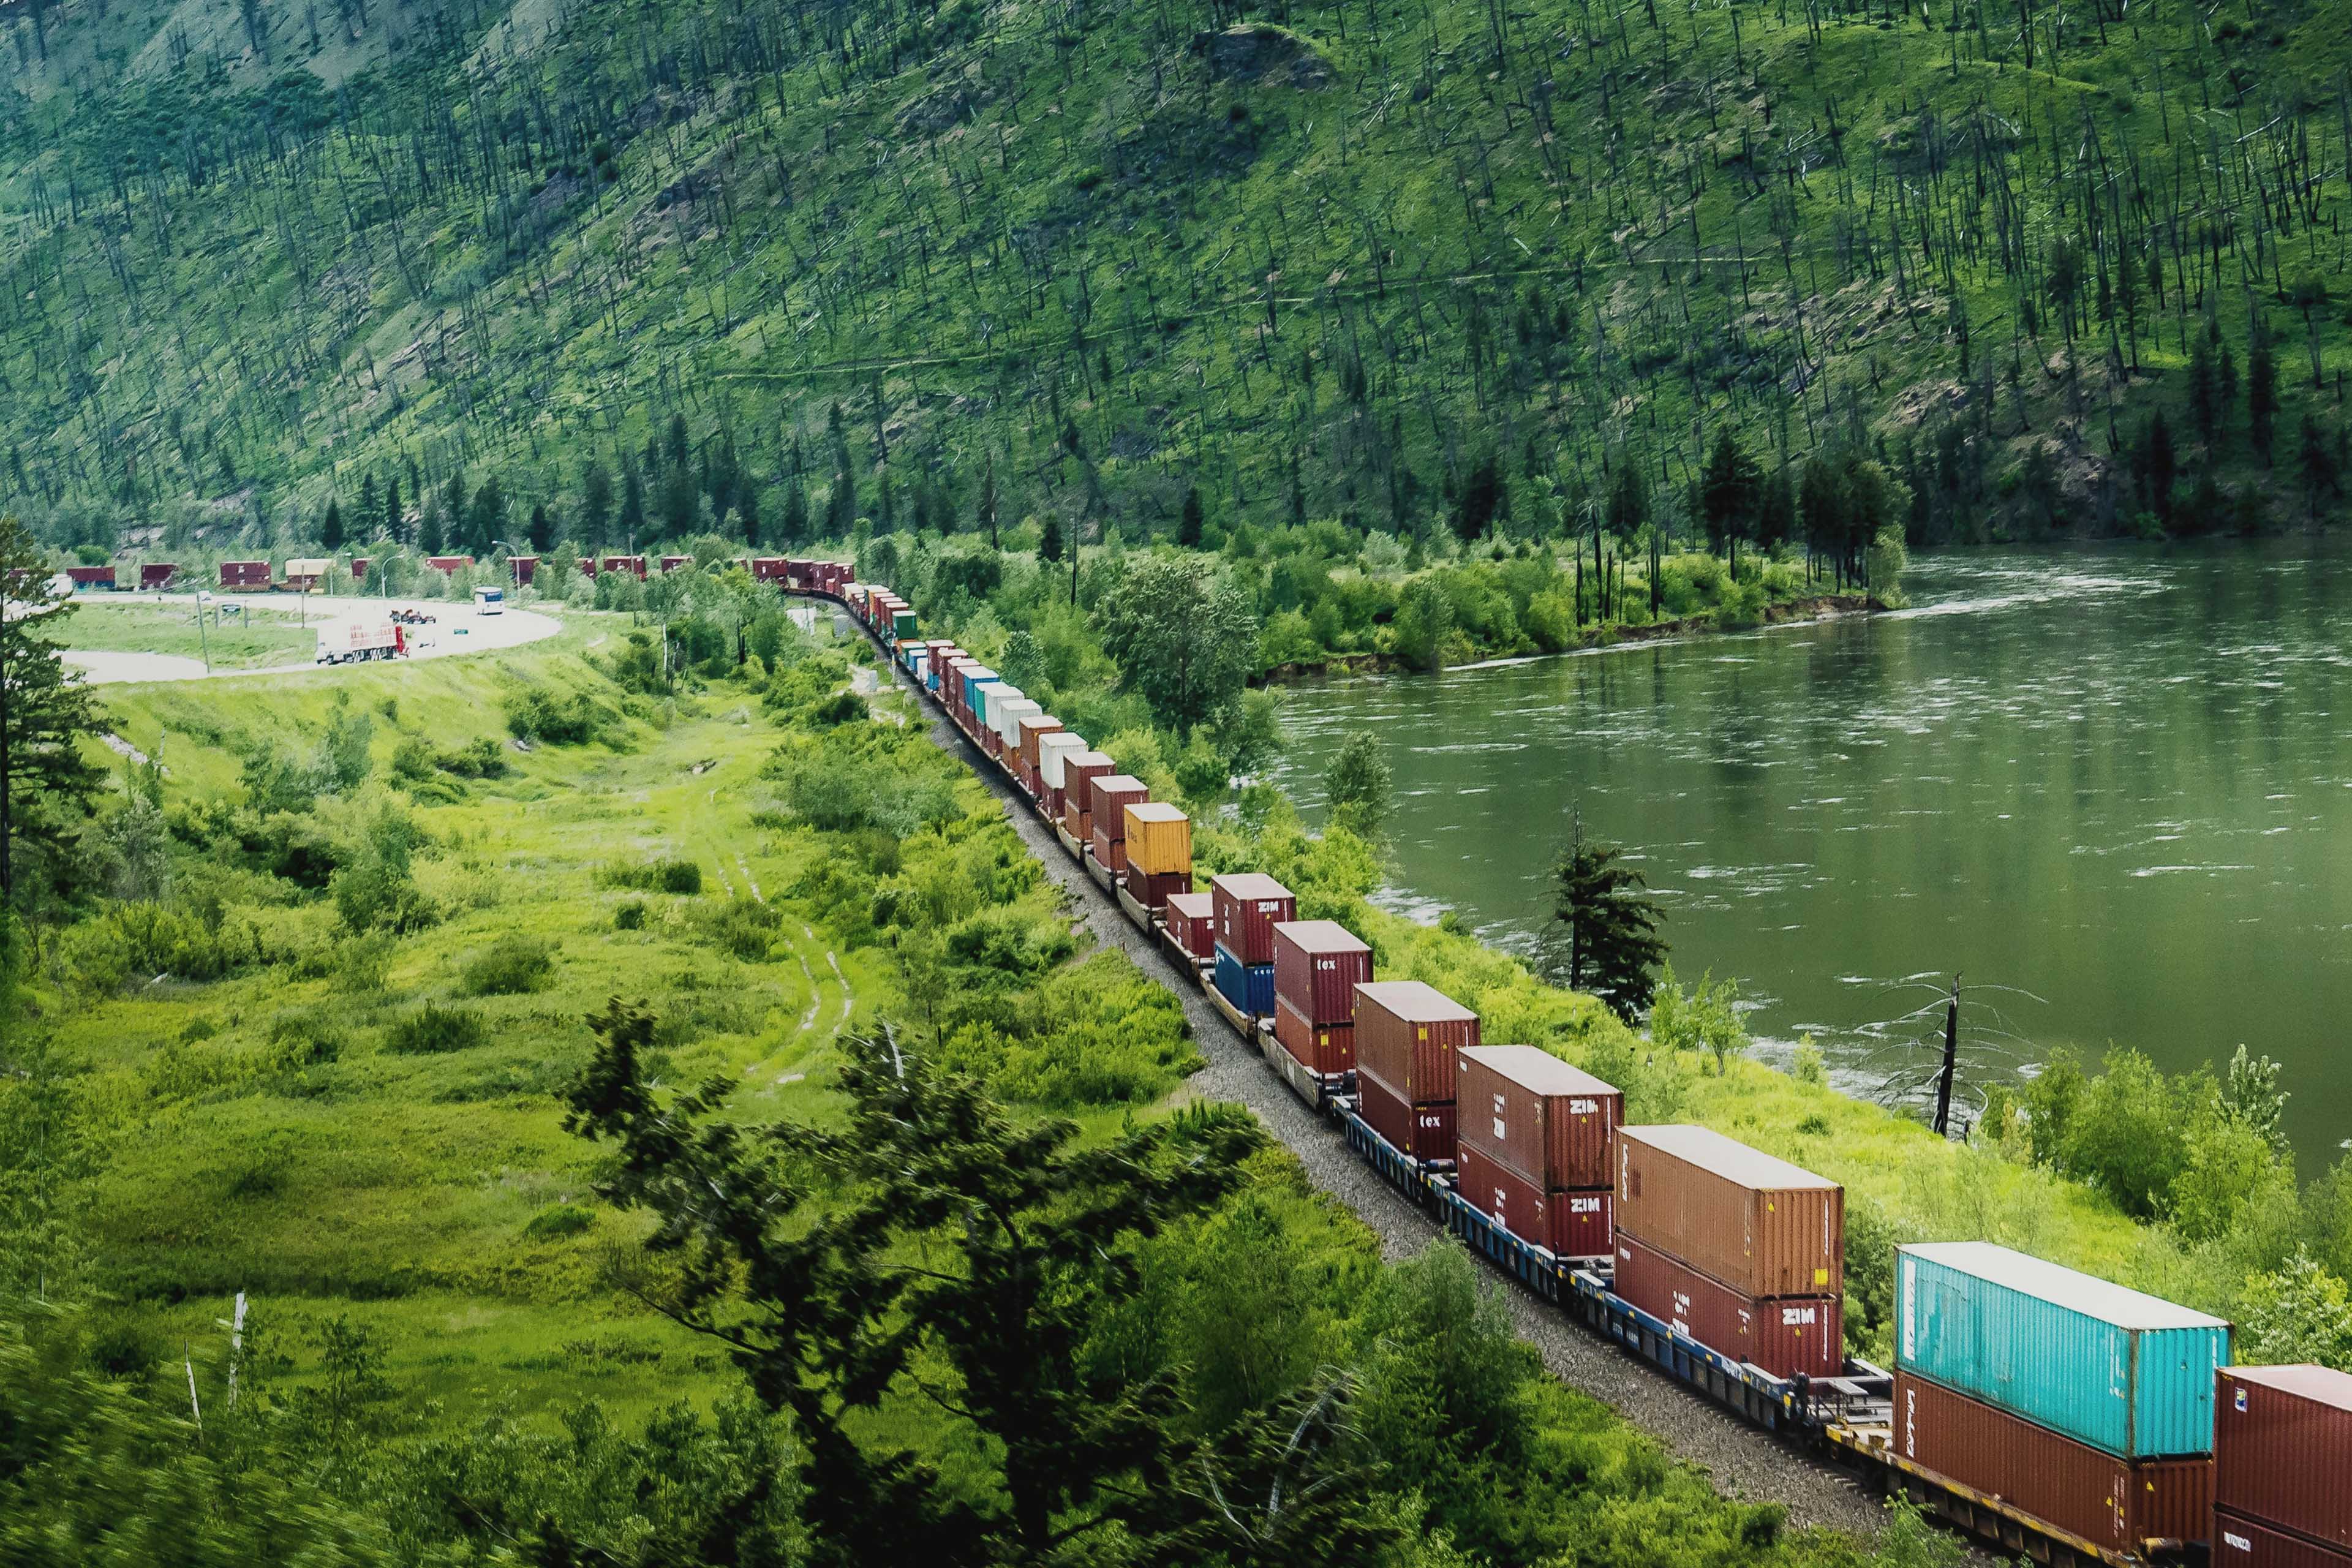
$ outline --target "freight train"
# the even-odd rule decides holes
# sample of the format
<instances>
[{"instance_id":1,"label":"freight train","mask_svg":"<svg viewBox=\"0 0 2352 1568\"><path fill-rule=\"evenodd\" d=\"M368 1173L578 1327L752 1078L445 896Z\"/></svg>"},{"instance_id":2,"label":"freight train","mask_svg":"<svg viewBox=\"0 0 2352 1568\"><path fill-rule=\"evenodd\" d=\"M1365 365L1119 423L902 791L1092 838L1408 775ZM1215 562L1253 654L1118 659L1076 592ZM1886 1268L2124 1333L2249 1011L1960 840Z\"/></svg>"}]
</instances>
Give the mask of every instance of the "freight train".
<instances>
[{"instance_id":1,"label":"freight train","mask_svg":"<svg viewBox=\"0 0 2352 1568\"><path fill-rule=\"evenodd\" d=\"M1295 897L1270 876L1226 873L1194 892L1189 818L949 640L921 637L912 606L836 562L758 563L760 580L845 607L919 694L962 734L1145 937L1160 947L1243 1041L1391 1187L1504 1272L1591 1330L1730 1411L2000 1549L2057 1566L2212 1563L2213 1568L2352 1568L2352 1376L2319 1366L2233 1368L2227 1322L1988 1243L1898 1247L1894 1370L1843 1354L1843 1191L1834 1183L1701 1127L1627 1127L1616 1089L1532 1047L1481 1044L1477 1015L1428 984L1376 979L1371 947L1337 922L1297 920Z\"/></svg>"},{"instance_id":2,"label":"freight train","mask_svg":"<svg viewBox=\"0 0 2352 1568\"><path fill-rule=\"evenodd\" d=\"M282 574L274 574L268 560L222 562L216 569L217 585L222 592L319 592L335 569L332 558L292 558L284 563ZM76 566L63 572L74 593L128 591L115 566ZM799 592L816 591L816 583L789 581L785 557L744 557L730 563L762 582L773 582ZM584 577L620 572L645 580L649 574L644 554L577 557L577 568ZM139 592L166 591L183 584L180 563L158 562L139 565ZM510 575L517 585L532 585L541 556L516 553L507 558ZM470 568L476 562L470 554L427 557L427 567L447 574ZM660 556L658 568L664 574L696 564L692 555ZM364 579L371 558L352 557L348 564L353 580ZM847 579L844 576L829 580L835 590ZM805 563L813 570L826 563Z\"/></svg>"}]
</instances>

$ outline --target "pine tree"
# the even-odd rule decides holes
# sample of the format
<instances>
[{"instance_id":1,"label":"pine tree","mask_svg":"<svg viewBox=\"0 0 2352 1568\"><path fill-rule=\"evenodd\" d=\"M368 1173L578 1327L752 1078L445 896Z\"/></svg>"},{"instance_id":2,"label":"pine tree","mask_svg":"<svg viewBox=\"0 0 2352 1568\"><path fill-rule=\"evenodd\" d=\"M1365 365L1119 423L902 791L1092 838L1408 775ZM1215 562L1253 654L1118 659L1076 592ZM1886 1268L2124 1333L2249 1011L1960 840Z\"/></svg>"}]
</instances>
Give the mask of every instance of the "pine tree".
<instances>
[{"instance_id":1,"label":"pine tree","mask_svg":"<svg viewBox=\"0 0 2352 1568\"><path fill-rule=\"evenodd\" d=\"M2248 363L2247 390L2250 437L2266 468L2273 465L2276 418L2280 409L2277 364L2268 329L2258 314L2252 325Z\"/></svg>"},{"instance_id":2,"label":"pine tree","mask_svg":"<svg viewBox=\"0 0 2352 1568\"><path fill-rule=\"evenodd\" d=\"M801 482L796 479L787 484L782 527L782 542L789 545L804 542L808 537L809 515L806 495Z\"/></svg>"},{"instance_id":3,"label":"pine tree","mask_svg":"<svg viewBox=\"0 0 2352 1568\"><path fill-rule=\"evenodd\" d=\"M600 461L592 459L583 468L582 480L581 526L585 542L593 549L602 549L606 542L612 520L614 491L611 475Z\"/></svg>"},{"instance_id":4,"label":"pine tree","mask_svg":"<svg viewBox=\"0 0 2352 1568\"><path fill-rule=\"evenodd\" d=\"M2201 333L2192 341L2188 374L2188 402L2194 427L2200 441L2210 449L2216 442L2222 415L2218 368L2210 341Z\"/></svg>"},{"instance_id":5,"label":"pine tree","mask_svg":"<svg viewBox=\"0 0 2352 1568\"><path fill-rule=\"evenodd\" d=\"M734 505L743 540L747 547L756 551L761 545L761 508L758 485L746 479L738 486L734 498Z\"/></svg>"},{"instance_id":6,"label":"pine tree","mask_svg":"<svg viewBox=\"0 0 2352 1568\"><path fill-rule=\"evenodd\" d=\"M1181 511L1176 541L1179 545L1188 548L1196 548L1201 544L1204 529L1204 510L1198 486L1188 486Z\"/></svg>"},{"instance_id":7,"label":"pine tree","mask_svg":"<svg viewBox=\"0 0 2352 1568\"><path fill-rule=\"evenodd\" d=\"M552 538L552 522L548 509L544 503L533 503L528 523L528 539L532 552L543 554L549 547Z\"/></svg>"},{"instance_id":8,"label":"pine tree","mask_svg":"<svg viewBox=\"0 0 2352 1568\"><path fill-rule=\"evenodd\" d=\"M388 541L405 542L406 536L400 478L395 474L387 478L384 489L383 535Z\"/></svg>"},{"instance_id":9,"label":"pine tree","mask_svg":"<svg viewBox=\"0 0 2352 1568\"><path fill-rule=\"evenodd\" d=\"M646 514L646 500L644 481L639 470L634 468L625 468L621 508L618 519L618 526L624 537L632 541L645 531Z\"/></svg>"},{"instance_id":10,"label":"pine tree","mask_svg":"<svg viewBox=\"0 0 2352 1568\"><path fill-rule=\"evenodd\" d=\"M486 479L476 490L465 515L465 552L481 558L488 556L497 545L503 542L507 525L507 506L502 487L494 474Z\"/></svg>"},{"instance_id":11,"label":"pine tree","mask_svg":"<svg viewBox=\"0 0 2352 1568\"><path fill-rule=\"evenodd\" d=\"M320 542L325 550L331 554L340 550L344 542L344 527L338 500L331 497L320 524Z\"/></svg>"},{"instance_id":12,"label":"pine tree","mask_svg":"<svg viewBox=\"0 0 2352 1568\"><path fill-rule=\"evenodd\" d=\"M89 758L101 717L92 689L68 671L56 637L76 608L68 602L55 607L41 545L15 517L0 515L0 921L8 919L16 905L18 872L33 861L58 862L68 854L107 783L106 772Z\"/></svg>"},{"instance_id":13,"label":"pine tree","mask_svg":"<svg viewBox=\"0 0 2352 1568\"><path fill-rule=\"evenodd\" d=\"M382 502L374 474L363 474L355 513L357 526L363 538L367 529L379 526L382 513Z\"/></svg>"},{"instance_id":14,"label":"pine tree","mask_svg":"<svg viewBox=\"0 0 2352 1568\"><path fill-rule=\"evenodd\" d=\"M1709 530L1711 544L1718 553L1736 552L1738 542L1747 533L1757 507L1760 476L1753 460L1741 447L1733 429L1727 425L1720 426L1700 487L1701 510Z\"/></svg>"},{"instance_id":15,"label":"pine tree","mask_svg":"<svg viewBox=\"0 0 2352 1568\"><path fill-rule=\"evenodd\" d=\"M1058 563L1064 556L1064 536L1058 514L1049 511L1045 517L1037 549L1037 558L1044 563Z\"/></svg>"},{"instance_id":16,"label":"pine tree","mask_svg":"<svg viewBox=\"0 0 2352 1568\"><path fill-rule=\"evenodd\" d=\"M1628 1024L1634 1022L1648 1005L1655 987L1654 972L1664 956L1665 945L1655 934L1660 913L1655 900L1645 892L1643 874L1619 863L1621 849L1583 840L1580 817L1570 845L1554 868L1556 931L1550 965L1559 983L1598 997Z\"/></svg>"},{"instance_id":17,"label":"pine tree","mask_svg":"<svg viewBox=\"0 0 2352 1568\"><path fill-rule=\"evenodd\" d=\"M2306 501L2307 519L2315 525L2323 500L2331 499L2340 488L2341 473L2336 449L2315 415L2306 411L2301 419L2299 447L2299 468Z\"/></svg>"},{"instance_id":18,"label":"pine tree","mask_svg":"<svg viewBox=\"0 0 2352 1568\"><path fill-rule=\"evenodd\" d=\"M668 468L680 468L688 467L690 452L690 439L687 422L682 411L673 414L668 428L667 447Z\"/></svg>"}]
</instances>

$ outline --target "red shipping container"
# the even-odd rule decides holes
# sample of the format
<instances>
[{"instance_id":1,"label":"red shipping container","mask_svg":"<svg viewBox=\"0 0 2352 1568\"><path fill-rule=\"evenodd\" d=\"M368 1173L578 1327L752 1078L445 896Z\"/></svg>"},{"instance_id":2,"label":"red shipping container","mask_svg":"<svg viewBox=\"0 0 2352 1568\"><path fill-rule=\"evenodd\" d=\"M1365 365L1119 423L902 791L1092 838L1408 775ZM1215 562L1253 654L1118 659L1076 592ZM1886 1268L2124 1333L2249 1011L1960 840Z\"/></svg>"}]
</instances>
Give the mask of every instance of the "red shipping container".
<instances>
[{"instance_id":1,"label":"red shipping container","mask_svg":"<svg viewBox=\"0 0 2352 1568\"><path fill-rule=\"evenodd\" d=\"M2352 1551L2352 1375L2315 1364L2223 1368L2218 1374L2215 1411L2215 1505L2221 1510L2305 1535L2338 1550Z\"/></svg>"},{"instance_id":2,"label":"red shipping container","mask_svg":"<svg viewBox=\"0 0 2352 1568\"><path fill-rule=\"evenodd\" d=\"M223 562L218 567L218 582L223 588L268 587L271 579L269 563L266 561L247 561L244 562Z\"/></svg>"},{"instance_id":3,"label":"red shipping container","mask_svg":"<svg viewBox=\"0 0 2352 1568\"><path fill-rule=\"evenodd\" d=\"M1366 983L1356 987L1354 1018L1359 1070L1378 1076L1394 1090L1417 1103L1452 1103L1456 1091L1454 1052L1478 1044L1478 1015L1418 980Z\"/></svg>"},{"instance_id":4,"label":"red shipping container","mask_svg":"<svg viewBox=\"0 0 2352 1568\"><path fill-rule=\"evenodd\" d=\"M1836 1375L1843 1372L1842 1302L1835 1294L1756 1300L1731 1289L1629 1236L1620 1227L1616 1239L1615 1294L1673 1326L1676 1332L1732 1359L1748 1362L1777 1377Z\"/></svg>"},{"instance_id":5,"label":"red shipping container","mask_svg":"<svg viewBox=\"0 0 2352 1568\"><path fill-rule=\"evenodd\" d=\"M1360 1059L1356 1081L1361 1118L1391 1146L1420 1161L1451 1162L1454 1156L1454 1107L1452 1103L1412 1105L1362 1070Z\"/></svg>"},{"instance_id":6,"label":"red shipping container","mask_svg":"<svg viewBox=\"0 0 2352 1568\"><path fill-rule=\"evenodd\" d=\"M1217 940L1245 965L1253 967L1275 963L1273 927L1277 923L1296 920L1296 897L1276 879L1260 873L1227 873L1211 879Z\"/></svg>"},{"instance_id":7,"label":"red shipping container","mask_svg":"<svg viewBox=\"0 0 2352 1568\"><path fill-rule=\"evenodd\" d=\"M1171 895L1190 894L1191 890L1191 875L1189 871L1148 874L1130 863L1122 869L1121 884L1130 897L1148 910L1156 910L1161 909Z\"/></svg>"},{"instance_id":8,"label":"red shipping container","mask_svg":"<svg viewBox=\"0 0 2352 1568\"><path fill-rule=\"evenodd\" d=\"M1075 753L1065 759L1065 798L1063 826L1074 837L1083 841L1092 837L1091 781L1109 774L1117 764L1098 750Z\"/></svg>"},{"instance_id":9,"label":"red shipping container","mask_svg":"<svg viewBox=\"0 0 2352 1568\"><path fill-rule=\"evenodd\" d=\"M1328 1077L1352 1071L1355 1065L1354 1033L1352 1024L1312 1024L1286 999L1277 996L1274 1023L1276 1038L1292 1057L1312 1070Z\"/></svg>"},{"instance_id":10,"label":"red shipping container","mask_svg":"<svg viewBox=\"0 0 2352 1568\"><path fill-rule=\"evenodd\" d=\"M1128 774L1108 773L1088 778L1088 806L1091 833L1098 843L1105 839L1123 843L1126 831L1124 807L1149 800L1149 787Z\"/></svg>"},{"instance_id":11,"label":"red shipping container","mask_svg":"<svg viewBox=\"0 0 2352 1568\"><path fill-rule=\"evenodd\" d=\"M1038 741L1045 734L1061 731L1064 726L1058 719L1049 715L1025 715L1017 721L1020 755L1034 777L1039 765Z\"/></svg>"},{"instance_id":12,"label":"red shipping container","mask_svg":"<svg viewBox=\"0 0 2352 1568\"><path fill-rule=\"evenodd\" d=\"M1354 986L1373 980L1372 951L1344 926L1329 921L1281 921L1273 927L1276 995L1287 999L1305 1022L1345 1026L1353 1023Z\"/></svg>"},{"instance_id":13,"label":"red shipping container","mask_svg":"<svg viewBox=\"0 0 2352 1568\"><path fill-rule=\"evenodd\" d=\"M533 582L539 558L534 555L514 555L509 557L509 569L514 581L520 585L530 586Z\"/></svg>"},{"instance_id":14,"label":"red shipping container","mask_svg":"<svg viewBox=\"0 0 2352 1568\"><path fill-rule=\"evenodd\" d=\"M1189 956L1199 961L1209 961L1213 956L1213 942L1210 894L1184 891L1171 895L1167 902L1165 915L1168 930L1181 949Z\"/></svg>"},{"instance_id":15,"label":"red shipping container","mask_svg":"<svg viewBox=\"0 0 2352 1568\"><path fill-rule=\"evenodd\" d=\"M176 563L148 563L141 566L140 586L143 590L160 590L169 585L180 570ZM364 576L364 561L354 561L354 576Z\"/></svg>"},{"instance_id":16,"label":"red shipping container","mask_svg":"<svg viewBox=\"0 0 2352 1568\"><path fill-rule=\"evenodd\" d=\"M1456 1164L1458 1191L1467 1202L1522 1240L1567 1258L1607 1258L1615 1247L1610 1189L1604 1188L1576 1191L1541 1188L1478 1150L1465 1135L1457 1119Z\"/></svg>"},{"instance_id":17,"label":"red shipping container","mask_svg":"<svg viewBox=\"0 0 2352 1568\"><path fill-rule=\"evenodd\" d=\"M1116 876L1122 876L1127 868L1125 838L1110 838L1098 825L1090 837L1090 848L1096 862Z\"/></svg>"},{"instance_id":18,"label":"red shipping container","mask_svg":"<svg viewBox=\"0 0 2352 1568\"><path fill-rule=\"evenodd\" d=\"M1480 1046L1457 1053L1457 1097L1459 1138L1543 1190L1613 1186L1611 1136L1622 1120L1622 1095L1615 1087L1536 1047L1523 1045Z\"/></svg>"},{"instance_id":19,"label":"red shipping container","mask_svg":"<svg viewBox=\"0 0 2352 1568\"><path fill-rule=\"evenodd\" d=\"M2210 1527L2214 1469L2210 1457L2126 1460L2080 1443L2005 1411L1897 1369L1895 1382L1892 1443L1896 1456L2108 1551L2147 1556L2146 1542L2203 1542Z\"/></svg>"},{"instance_id":20,"label":"red shipping container","mask_svg":"<svg viewBox=\"0 0 2352 1568\"><path fill-rule=\"evenodd\" d=\"M1843 1189L1839 1184L1701 1126L1620 1127L1614 1138L1618 1224L1622 1230L1732 1287L1738 1293L1758 1298L1843 1292Z\"/></svg>"},{"instance_id":21,"label":"red shipping container","mask_svg":"<svg viewBox=\"0 0 2352 1568\"><path fill-rule=\"evenodd\" d=\"M2352 1552L2337 1550L2270 1525L2215 1509L2210 1555L2211 1568L2352 1568ZM2335 1486L2339 1496L2347 1496L2347 1479L2340 1471L2330 1477L2315 1466L2307 1474L2313 1481L2326 1480Z\"/></svg>"}]
</instances>

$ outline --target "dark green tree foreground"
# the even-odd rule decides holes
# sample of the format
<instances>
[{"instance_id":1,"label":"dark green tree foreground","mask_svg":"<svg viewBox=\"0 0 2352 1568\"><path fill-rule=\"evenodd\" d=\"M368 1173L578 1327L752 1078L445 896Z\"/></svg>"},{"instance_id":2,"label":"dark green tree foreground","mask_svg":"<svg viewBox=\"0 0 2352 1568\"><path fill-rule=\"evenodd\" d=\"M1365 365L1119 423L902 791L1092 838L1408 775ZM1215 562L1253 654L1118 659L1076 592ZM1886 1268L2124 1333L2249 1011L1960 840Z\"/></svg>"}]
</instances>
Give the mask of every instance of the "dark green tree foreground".
<instances>
[{"instance_id":1,"label":"dark green tree foreground","mask_svg":"<svg viewBox=\"0 0 2352 1568\"><path fill-rule=\"evenodd\" d=\"M1656 933L1660 911L1640 872L1622 863L1622 849L1583 838L1580 822L1569 847L1556 864L1552 968L1559 984L1597 995L1629 1024L1648 1008L1656 984L1655 972L1667 949Z\"/></svg>"}]
</instances>

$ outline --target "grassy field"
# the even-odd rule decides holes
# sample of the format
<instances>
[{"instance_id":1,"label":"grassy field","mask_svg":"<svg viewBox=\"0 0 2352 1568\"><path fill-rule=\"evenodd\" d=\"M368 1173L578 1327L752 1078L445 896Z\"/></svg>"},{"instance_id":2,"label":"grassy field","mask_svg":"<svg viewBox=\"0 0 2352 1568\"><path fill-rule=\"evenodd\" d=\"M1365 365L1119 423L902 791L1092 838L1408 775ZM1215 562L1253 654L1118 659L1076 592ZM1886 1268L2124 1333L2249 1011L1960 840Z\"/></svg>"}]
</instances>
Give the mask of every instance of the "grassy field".
<instances>
[{"instance_id":1,"label":"grassy field","mask_svg":"<svg viewBox=\"0 0 2352 1568\"><path fill-rule=\"evenodd\" d=\"M58 641L73 650L136 652L208 659L215 669L253 669L310 662L316 648L315 626L324 615L316 603L297 608L246 604L239 614L219 617L216 607L191 603L89 598L76 601L75 613L64 618Z\"/></svg>"},{"instance_id":2,"label":"grassy field","mask_svg":"<svg viewBox=\"0 0 2352 1568\"><path fill-rule=\"evenodd\" d=\"M679 1041L662 1071L674 1083L723 1072L744 1082L743 1111L762 1116L816 1110L826 1047L845 1024L866 1017L879 979L874 953L834 951L794 920L765 960L742 962L698 939L696 910L779 890L802 868L750 819L766 797L756 775L774 741L755 703L728 699L662 705L617 745L517 752L501 727L503 697L521 682L588 678L581 654L619 629L615 617L587 617L530 655L359 670L333 684L373 712L379 766L405 736L447 750L481 735L501 742L510 775L466 784L467 798L416 812L434 844L417 879L451 916L399 943L382 979L290 966L210 985L158 984L71 1007L61 1032L121 1134L91 1194L97 1247L121 1271L142 1330L205 1354L239 1289L283 1328L344 1312L383 1331L393 1376L410 1395L478 1412L501 1400L527 1411L594 1394L616 1408L646 1407L715 1386L718 1358L615 1295L599 1275L602 1250L629 1237L627 1224L585 1203L594 1152L562 1131L554 1095L587 1058L586 1016L614 994L651 997ZM173 800L233 788L242 742L317 733L332 698L329 684L226 681L110 691L116 731L144 748L164 736ZM466 961L513 931L547 939L560 952L546 990L464 1001L488 1017L488 1043L442 1054L396 1055L384 1048L387 1026L424 1004L456 1002ZM704 878L700 899L603 887L600 868L651 858L691 859ZM328 951L335 933L331 904L278 909L286 942ZM331 1039L331 1060L287 1066L285 1041ZM644 903L643 929L616 930L616 908Z\"/></svg>"}]
</instances>

